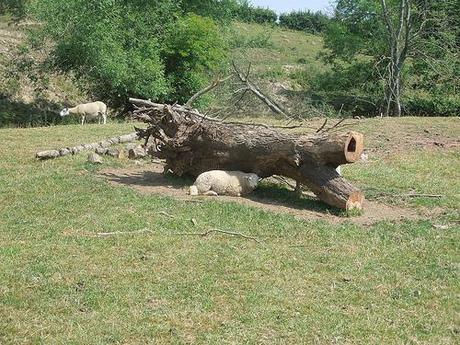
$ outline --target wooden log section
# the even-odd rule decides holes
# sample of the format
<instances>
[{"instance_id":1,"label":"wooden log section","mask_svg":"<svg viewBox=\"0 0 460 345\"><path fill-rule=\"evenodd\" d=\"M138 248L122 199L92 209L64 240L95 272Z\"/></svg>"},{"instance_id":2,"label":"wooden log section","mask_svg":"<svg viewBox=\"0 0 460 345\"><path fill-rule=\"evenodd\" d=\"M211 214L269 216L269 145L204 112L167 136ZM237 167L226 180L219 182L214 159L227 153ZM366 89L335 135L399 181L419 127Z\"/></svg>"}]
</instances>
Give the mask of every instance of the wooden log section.
<instances>
[{"instance_id":1,"label":"wooden log section","mask_svg":"<svg viewBox=\"0 0 460 345\"><path fill-rule=\"evenodd\" d=\"M77 146L71 147L65 147L57 149L42 151L37 152L35 156L36 158L41 160L52 159L69 155L75 155L86 150L95 150L103 148L107 148L113 145L124 143L132 142L139 139L136 132L118 136L97 142L86 144L82 144Z\"/></svg>"},{"instance_id":2,"label":"wooden log section","mask_svg":"<svg viewBox=\"0 0 460 345\"><path fill-rule=\"evenodd\" d=\"M233 123L226 123L203 116L196 111L180 106L168 106L143 100L129 99L133 104L141 108L136 111L139 119L149 124L148 129L136 129L140 137L147 138L152 136L160 142L155 156L166 160L167 168L178 176L189 175L195 177L203 172L215 169L228 170L237 170L255 173L263 178L275 175L285 176L296 180L309 187L324 203L343 209L362 208L364 194L338 174L334 169L339 165L353 163L360 159L363 148L363 137L360 133L330 134L294 135L271 128L265 125Z\"/></svg>"}]
</instances>

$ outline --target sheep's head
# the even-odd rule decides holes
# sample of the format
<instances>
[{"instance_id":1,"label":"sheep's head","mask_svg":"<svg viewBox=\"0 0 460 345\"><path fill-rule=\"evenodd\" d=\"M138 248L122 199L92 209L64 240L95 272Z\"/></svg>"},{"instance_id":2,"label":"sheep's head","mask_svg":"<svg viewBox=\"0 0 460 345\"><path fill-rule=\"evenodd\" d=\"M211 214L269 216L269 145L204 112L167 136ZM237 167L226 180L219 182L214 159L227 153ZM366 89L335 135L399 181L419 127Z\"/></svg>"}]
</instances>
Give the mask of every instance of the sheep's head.
<instances>
[{"instance_id":1,"label":"sheep's head","mask_svg":"<svg viewBox=\"0 0 460 345\"><path fill-rule=\"evenodd\" d=\"M62 117L67 116L69 115L69 111L68 108L63 108L65 109L61 110L60 115Z\"/></svg>"},{"instance_id":2,"label":"sheep's head","mask_svg":"<svg viewBox=\"0 0 460 345\"><path fill-rule=\"evenodd\" d=\"M249 187L253 189L255 189L257 186L260 180L261 180L258 175L251 173L246 176L245 177L248 182Z\"/></svg>"}]
</instances>

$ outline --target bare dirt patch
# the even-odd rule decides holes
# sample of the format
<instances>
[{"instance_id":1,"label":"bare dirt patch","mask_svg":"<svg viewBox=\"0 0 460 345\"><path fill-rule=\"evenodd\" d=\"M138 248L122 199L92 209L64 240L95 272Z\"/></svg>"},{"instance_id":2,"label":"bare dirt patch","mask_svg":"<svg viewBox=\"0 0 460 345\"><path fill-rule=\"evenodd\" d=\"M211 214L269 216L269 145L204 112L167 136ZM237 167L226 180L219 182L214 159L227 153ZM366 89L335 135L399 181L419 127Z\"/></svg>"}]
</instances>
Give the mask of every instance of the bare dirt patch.
<instances>
[{"instance_id":1,"label":"bare dirt patch","mask_svg":"<svg viewBox=\"0 0 460 345\"><path fill-rule=\"evenodd\" d=\"M408 219L414 219L418 217L415 211L409 209L388 205L373 201L366 201L364 205L365 210L363 214L358 216L348 217L336 209L330 208L321 202L312 194L306 193L299 199L293 200L278 199L278 191L271 193L269 188L264 188L264 192L257 192L247 197L236 197L220 196L212 199L221 202L233 202L275 213L288 214L304 220L324 220L333 223L351 222L362 225L371 225L380 221L402 221ZM211 200L210 197L192 197L187 194L191 181L181 179L164 175L162 163L151 163L140 166L120 169L104 169L98 174L113 184L128 186L144 194L154 194L172 197L179 200L192 201L204 201ZM289 191L285 193L294 193Z\"/></svg>"}]
</instances>

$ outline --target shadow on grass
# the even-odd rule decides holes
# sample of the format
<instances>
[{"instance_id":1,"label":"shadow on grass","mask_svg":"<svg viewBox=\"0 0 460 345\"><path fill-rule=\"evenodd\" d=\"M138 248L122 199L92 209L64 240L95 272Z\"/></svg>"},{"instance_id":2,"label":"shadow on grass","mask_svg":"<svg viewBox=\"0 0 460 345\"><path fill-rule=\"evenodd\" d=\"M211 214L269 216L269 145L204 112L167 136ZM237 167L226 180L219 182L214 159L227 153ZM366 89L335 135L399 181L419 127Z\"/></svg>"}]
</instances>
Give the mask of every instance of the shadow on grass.
<instances>
[{"instance_id":1,"label":"shadow on grass","mask_svg":"<svg viewBox=\"0 0 460 345\"><path fill-rule=\"evenodd\" d=\"M300 196L293 191L287 189L281 185L273 183L261 183L254 193L246 197L251 200L268 204L284 206L300 210L308 210L322 213L326 213L338 216L342 216L344 211L328 205L319 200L314 196L304 194Z\"/></svg>"},{"instance_id":2,"label":"shadow on grass","mask_svg":"<svg viewBox=\"0 0 460 345\"><path fill-rule=\"evenodd\" d=\"M193 184L194 180L190 178L179 177L171 174L164 175L161 171L146 171L129 172L125 174L117 171L103 172L100 174L110 181L120 185L124 185L134 187L138 190L179 197L185 197L189 186ZM254 202L267 205L280 206L298 210L307 210L315 212L339 216L344 216L343 211L337 208L331 207L315 198L317 197L306 195L299 196L279 184L263 182L259 186L252 194L242 197ZM237 203L239 198L230 198Z\"/></svg>"},{"instance_id":3,"label":"shadow on grass","mask_svg":"<svg viewBox=\"0 0 460 345\"><path fill-rule=\"evenodd\" d=\"M42 99L38 99L30 103L26 103L21 101L14 101L10 99L4 94L0 94L0 127L10 126L15 127L45 126L59 123L63 123L59 114L62 107L55 103Z\"/></svg>"}]
</instances>

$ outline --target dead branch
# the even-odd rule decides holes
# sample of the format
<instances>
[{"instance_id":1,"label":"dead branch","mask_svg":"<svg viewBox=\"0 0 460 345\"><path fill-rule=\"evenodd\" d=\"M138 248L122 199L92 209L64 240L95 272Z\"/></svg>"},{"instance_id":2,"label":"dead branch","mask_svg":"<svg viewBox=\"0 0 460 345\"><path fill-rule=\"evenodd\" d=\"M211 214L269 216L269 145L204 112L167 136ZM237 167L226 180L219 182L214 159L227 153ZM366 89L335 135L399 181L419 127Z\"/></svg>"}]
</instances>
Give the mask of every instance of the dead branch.
<instances>
[{"instance_id":1,"label":"dead branch","mask_svg":"<svg viewBox=\"0 0 460 345\"><path fill-rule=\"evenodd\" d=\"M241 73L235 62L233 62L233 68L236 75L242 83L246 85L247 89L249 90L261 100L274 112L282 115L287 118L291 118L291 115L272 99L268 96L263 93L256 85L249 80L250 68L250 64L247 71L245 76Z\"/></svg>"},{"instance_id":2,"label":"dead branch","mask_svg":"<svg viewBox=\"0 0 460 345\"><path fill-rule=\"evenodd\" d=\"M213 81L210 85L199 91L195 94L188 100L184 106L190 108L197 99L203 95L209 92L221 84L225 82L230 79L233 76L231 75L221 79L217 79Z\"/></svg>"},{"instance_id":3,"label":"dead branch","mask_svg":"<svg viewBox=\"0 0 460 345\"><path fill-rule=\"evenodd\" d=\"M122 231L113 232L97 233L97 236L101 237L105 237L121 235L132 235L146 233L153 233L153 231L147 229L144 229L136 231L132 231L120 232Z\"/></svg>"},{"instance_id":4,"label":"dead branch","mask_svg":"<svg viewBox=\"0 0 460 345\"><path fill-rule=\"evenodd\" d=\"M251 236L246 235L241 233L216 229L210 229L203 233L177 233L173 235L182 236L196 236L205 237L213 233L220 233L233 236L241 237L243 238L252 240L260 244L262 244L262 242L256 238Z\"/></svg>"}]
</instances>

